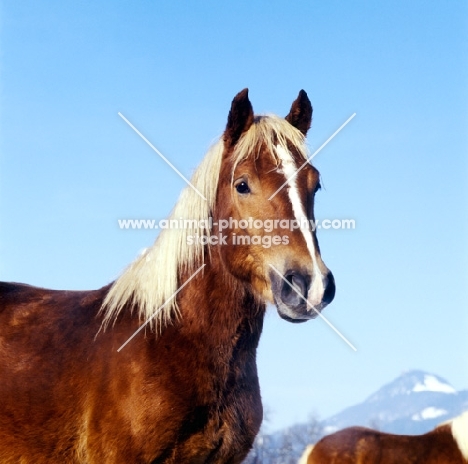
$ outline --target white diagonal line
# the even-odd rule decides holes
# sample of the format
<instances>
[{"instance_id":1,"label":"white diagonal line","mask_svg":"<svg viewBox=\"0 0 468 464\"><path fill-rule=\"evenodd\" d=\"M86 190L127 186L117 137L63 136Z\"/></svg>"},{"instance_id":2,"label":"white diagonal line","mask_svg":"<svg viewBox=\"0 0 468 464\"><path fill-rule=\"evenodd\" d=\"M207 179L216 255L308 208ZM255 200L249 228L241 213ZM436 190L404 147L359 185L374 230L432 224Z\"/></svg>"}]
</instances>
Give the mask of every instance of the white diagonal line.
<instances>
[{"instance_id":1,"label":"white diagonal line","mask_svg":"<svg viewBox=\"0 0 468 464\"><path fill-rule=\"evenodd\" d=\"M169 301L175 297L197 274L204 268L206 264L202 264L197 270L188 280L184 282L184 284L179 287L178 290L169 297L154 313L151 317L146 320L145 323L140 326L133 334L116 352L120 352L139 332L159 313Z\"/></svg>"},{"instance_id":2,"label":"white diagonal line","mask_svg":"<svg viewBox=\"0 0 468 464\"><path fill-rule=\"evenodd\" d=\"M335 331L335 333L339 336L355 351L358 351L351 342L330 322L317 310L314 306L310 305L311 308L316 312L318 316L324 320L331 329ZM277 270L273 265L269 264L273 269L281 278L283 280L305 301L308 306L309 306L309 303L304 296Z\"/></svg>"},{"instance_id":3,"label":"white diagonal line","mask_svg":"<svg viewBox=\"0 0 468 464\"><path fill-rule=\"evenodd\" d=\"M267 200L271 200L284 186L288 184L290 180L294 177L324 148L343 128L355 117L356 113L354 113L325 141L309 158L308 156L307 160L281 185Z\"/></svg>"},{"instance_id":4,"label":"white diagonal line","mask_svg":"<svg viewBox=\"0 0 468 464\"><path fill-rule=\"evenodd\" d=\"M206 201L205 197L186 177L151 143L132 123L119 112L118 114L137 134L157 153L176 173L201 197Z\"/></svg>"}]
</instances>

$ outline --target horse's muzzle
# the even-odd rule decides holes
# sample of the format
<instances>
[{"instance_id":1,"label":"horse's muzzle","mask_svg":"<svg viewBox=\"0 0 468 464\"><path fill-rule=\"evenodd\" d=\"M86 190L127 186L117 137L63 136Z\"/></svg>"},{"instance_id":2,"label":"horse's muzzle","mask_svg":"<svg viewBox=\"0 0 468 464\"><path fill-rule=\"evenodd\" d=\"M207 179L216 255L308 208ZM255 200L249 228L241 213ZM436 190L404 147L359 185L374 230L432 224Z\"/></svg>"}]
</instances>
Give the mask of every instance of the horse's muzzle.
<instances>
[{"instance_id":1,"label":"horse's muzzle","mask_svg":"<svg viewBox=\"0 0 468 464\"><path fill-rule=\"evenodd\" d=\"M304 322L317 316L333 299L335 295L335 283L333 275L330 271L325 275L318 275L313 277L310 275L291 270L286 272L281 278L276 272L270 274L273 296L280 317L291 322ZM322 279L320 287L322 290L317 303L317 295L313 295L315 304L310 303L310 292L314 278Z\"/></svg>"}]
</instances>

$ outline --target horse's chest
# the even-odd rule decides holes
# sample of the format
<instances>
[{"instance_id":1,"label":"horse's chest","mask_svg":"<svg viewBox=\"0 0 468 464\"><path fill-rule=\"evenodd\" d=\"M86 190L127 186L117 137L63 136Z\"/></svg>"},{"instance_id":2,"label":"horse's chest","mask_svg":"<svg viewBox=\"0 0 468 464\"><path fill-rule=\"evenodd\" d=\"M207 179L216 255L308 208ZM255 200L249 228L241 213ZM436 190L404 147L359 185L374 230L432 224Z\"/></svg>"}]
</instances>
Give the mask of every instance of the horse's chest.
<instances>
[{"instance_id":1,"label":"horse's chest","mask_svg":"<svg viewBox=\"0 0 468 464\"><path fill-rule=\"evenodd\" d=\"M227 463L233 463L242 462L252 445L261 423L262 417L261 395L248 391L239 393L227 404L218 404L209 412L205 426L178 444L174 457L174 462ZM194 428L201 425L200 420L205 413L203 412L199 418L191 418L182 428Z\"/></svg>"},{"instance_id":2,"label":"horse's chest","mask_svg":"<svg viewBox=\"0 0 468 464\"><path fill-rule=\"evenodd\" d=\"M200 462L211 463L242 462L252 445L262 421L262 407L258 379L255 371L248 375L249 369L239 376L232 375L229 382L223 383L222 387L215 393L208 405L198 405L192 404L179 429L179 436L180 440L177 445L176 458L174 462L199 462L197 456L200 457Z\"/></svg>"},{"instance_id":3,"label":"horse's chest","mask_svg":"<svg viewBox=\"0 0 468 464\"><path fill-rule=\"evenodd\" d=\"M258 335L253 336L246 330L242 330L242 335L236 338L235 342L223 345L209 346L198 345L183 351L195 354L192 366L186 366L187 358L169 358L171 375L165 377L164 384L159 385L158 392L162 391L166 393L163 409L157 408L151 410L157 413L154 419L167 430L170 421L172 432L167 435L165 446L173 450L169 459L155 462L232 463L241 462L251 447L262 421L262 408L255 357ZM166 360L165 368L169 367ZM163 415L165 419L161 422Z\"/></svg>"}]
</instances>

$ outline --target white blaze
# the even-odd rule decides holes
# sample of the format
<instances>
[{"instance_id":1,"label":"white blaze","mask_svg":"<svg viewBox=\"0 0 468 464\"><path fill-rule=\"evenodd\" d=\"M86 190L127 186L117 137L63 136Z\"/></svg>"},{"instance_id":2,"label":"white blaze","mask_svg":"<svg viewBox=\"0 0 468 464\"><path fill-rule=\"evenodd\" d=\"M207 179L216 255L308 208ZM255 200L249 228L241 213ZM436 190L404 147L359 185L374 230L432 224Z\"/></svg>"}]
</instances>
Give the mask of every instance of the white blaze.
<instances>
[{"instance_id":1,"label":"white blaze","mask_svg":"<svg viewBox=\"0 0 468 464\"><path fill-rule=\"evenodd\" d=\"M309 290L307 301L309 305L314 307L320 304L324 295L323 277L317 261L316 252L310 227L309 219L306 214L300 199L296 183L296 176L293 175L297 172L297 168L291 154L278 144L275 149L282 163L282 172L287 179L291 178L288 183L288 192L295 218L301 226L301 231L304 237L312 261L313 269L312 284ZM303 226L307 224L306 228Z\"/></svg>"}]
</instances>

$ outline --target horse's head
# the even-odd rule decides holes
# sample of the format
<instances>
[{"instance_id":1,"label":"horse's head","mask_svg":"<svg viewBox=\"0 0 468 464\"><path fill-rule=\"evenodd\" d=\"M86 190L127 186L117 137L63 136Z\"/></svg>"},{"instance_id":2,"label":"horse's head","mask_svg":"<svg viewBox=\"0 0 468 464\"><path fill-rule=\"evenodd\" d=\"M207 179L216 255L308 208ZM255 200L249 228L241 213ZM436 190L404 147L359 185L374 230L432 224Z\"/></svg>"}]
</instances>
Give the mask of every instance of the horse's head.
<instances>
[{"instance_id":1,"label":"horse's head","mask_svg":"<svg viewBox=\"0 0 468 464\"><path fill-rule=\"evenodd\" d=\"M246 88L234 98L223 137L224 147L217 192L214 218L214 231L223 245L217 248L225 265L234 276L250 285L255 293L263 299L275 304L281 317L292 322L301 322L315 317L334 298L335 288L333 276L322 260L314 228L314 195L320 187L318 170L308 162L305 136L310 126L312 117L312 107L306 93L302 90L285 119L274 116L254 116Z\"/></svg>"}]
</instances>

